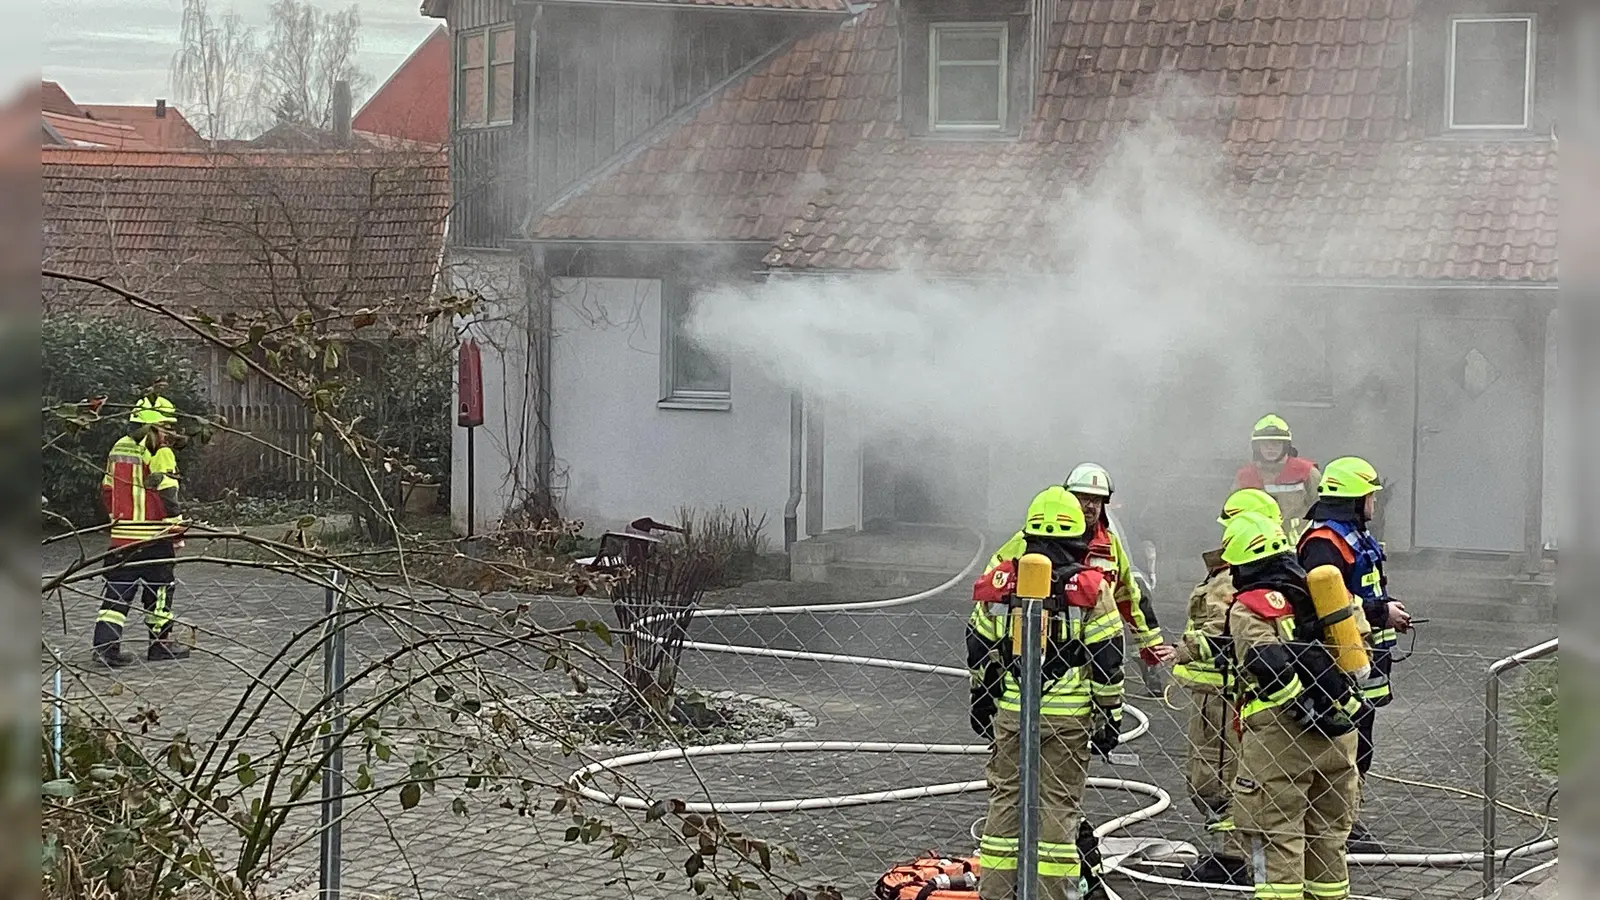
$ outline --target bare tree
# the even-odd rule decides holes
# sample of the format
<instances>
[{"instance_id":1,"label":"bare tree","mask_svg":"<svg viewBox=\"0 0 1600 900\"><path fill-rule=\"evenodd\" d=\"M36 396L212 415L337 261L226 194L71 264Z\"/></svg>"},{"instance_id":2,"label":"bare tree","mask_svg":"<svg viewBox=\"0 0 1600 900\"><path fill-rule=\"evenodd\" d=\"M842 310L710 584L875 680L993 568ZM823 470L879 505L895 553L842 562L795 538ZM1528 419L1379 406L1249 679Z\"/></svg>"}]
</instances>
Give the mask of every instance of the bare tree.
<instances>
[{"instance_id":1,"label":"bare tree","mask_svg":"<svg viewBox=\"0 0 1600 900\"><path fill-rule=\"evenodd\" d=\"M264 107L271 110L277 122L296 122L324 129L332 126L335 85L341 80L349 82L351 93L359 95L370 83L370 76L356 67L355 58L360 46L360 16L355 3L339 12L323 11L305 0L275 0L271 8L272 30L263 50L260 88Z\"/></svg>"},{"instance_id":2,"label":"bare tree","mask_svg":"<svg viewBox=\"0 0 1600 900\"><path fill-rule=\"evenodd\" d=\"M207 0L185 0L180 31L180 47L171 61L170 74L175 100L186 109L205 137L211 141L239 137L258 121L257 92L260 68L260 57L255 32L236 11L229 10L218 18L212 16Z\"/></svg>"}]
</instances>

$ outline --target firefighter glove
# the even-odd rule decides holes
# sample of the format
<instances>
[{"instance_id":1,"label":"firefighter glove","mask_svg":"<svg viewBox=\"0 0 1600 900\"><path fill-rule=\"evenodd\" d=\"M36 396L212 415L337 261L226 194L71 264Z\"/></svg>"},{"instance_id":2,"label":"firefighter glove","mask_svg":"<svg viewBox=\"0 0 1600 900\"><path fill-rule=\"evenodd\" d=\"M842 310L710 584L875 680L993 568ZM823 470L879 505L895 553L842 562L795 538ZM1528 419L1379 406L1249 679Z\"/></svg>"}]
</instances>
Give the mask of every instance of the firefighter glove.
<instances>
[{"instance_id":1,"label":"firefighter glove","mask_svg":"<svg viewBox=\"0 0 1600 900\"><path fill-rule=\"evenodd\" d=\"M1122 716L1122 706L1114 707L1096 707L1097 726L1091 736L1091 747L1093 751L1103 756L1115 750L1121 739L1120 729Z\"/></svg>"},{"instance_id":2,"label":"firefighter glove","mask_svg":"<svg viewBox=\"0 0 1600 900\"><path fill-rule=\"evenodd\" d=\"M969 706L969 723L974 733L986 740L992 740L994 736L993 720L996 712L996 700L983 685L972 685Z\"/></svg>"}]
</instances>

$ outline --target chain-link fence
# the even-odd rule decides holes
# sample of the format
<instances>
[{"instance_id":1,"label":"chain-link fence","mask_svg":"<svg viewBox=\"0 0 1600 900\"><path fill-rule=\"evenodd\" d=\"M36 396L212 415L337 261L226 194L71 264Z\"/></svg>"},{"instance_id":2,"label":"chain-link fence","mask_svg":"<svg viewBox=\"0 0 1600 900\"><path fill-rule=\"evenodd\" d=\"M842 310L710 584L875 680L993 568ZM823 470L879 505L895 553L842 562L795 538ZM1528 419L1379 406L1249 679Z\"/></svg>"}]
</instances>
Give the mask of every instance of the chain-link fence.
<instances>
[{"instance_id":1,"label":"chain-link fence","mask_svg":"<svg viewBox=\"0 0 1600 900\"><path fill-rule=\"evenodd\" d=\"M175 607L195 647L189 660L97 669L87 651L101 583L83 577L44 597L45 852L57 879L90 878L116 865L127 887L186 882L265 897L572 898L709 894L867 898L884 870L928 851L974 855L985 811L984 765L990 753L969 730L962 635L969 604L966 582L910 601L871 606L871 589L765 584L708 595L702 614L688 624L672 702L650 720L631 699L616 619L607 598L488 595L402 587L396 578L331 580L331 569L276 571L273 563L226 567L191 559L180 565ZM1487 673L1512 648L1458 648L1441 624L1395 669L1395 702L1377 713L1375 765L1364 783L1360 817L1384 850L1351 866L1354 896L1459 899L1484 893L1483 853L1498 853L1497 883L1554 858L1553 664L1544 658L1504 674L1497 743L1485 738ZM1129 677L1128 758L1090 760L1082 814L1102 831L1110 892L1124 898L1223 896L1226 889L1181 884L1182 867L1219 846L1185 786L1187 697L1180 688L1143 698ZM1491 837L1483 799L1486 765L1495 798ZM142 635L131 625L127 648L142 657ZM75 896L70 884L46 885L52 896Z\"/></svg>"}]
</instances>

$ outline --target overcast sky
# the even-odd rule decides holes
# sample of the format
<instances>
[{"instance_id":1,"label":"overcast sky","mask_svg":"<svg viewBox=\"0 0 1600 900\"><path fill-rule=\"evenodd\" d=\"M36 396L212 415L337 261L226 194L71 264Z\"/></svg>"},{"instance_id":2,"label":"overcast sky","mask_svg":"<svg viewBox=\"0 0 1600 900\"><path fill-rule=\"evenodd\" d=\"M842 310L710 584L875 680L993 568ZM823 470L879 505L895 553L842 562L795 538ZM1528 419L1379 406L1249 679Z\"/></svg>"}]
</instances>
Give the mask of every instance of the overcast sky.
<instances>
[{"instance_id":1,"label":"overcast sky","mask_svg":"<svg viewBox=\"0 0 1600 900\"><path fill-rule=\"evenodd\" d=\"M76 102L150 104L157 98L171 98L167 69L177 46L183 0L43 0L41 69L44 79L60 82ZM421 17L419 0L364 0L358 4L362 22L362 46L358 64L371 75L376 88L440 21ZM209 0L214 17L231 7L264 32L269 0ZM332 9L347 6L349 1L313 0L319 6Z\"/></svg>"}]
</instances>

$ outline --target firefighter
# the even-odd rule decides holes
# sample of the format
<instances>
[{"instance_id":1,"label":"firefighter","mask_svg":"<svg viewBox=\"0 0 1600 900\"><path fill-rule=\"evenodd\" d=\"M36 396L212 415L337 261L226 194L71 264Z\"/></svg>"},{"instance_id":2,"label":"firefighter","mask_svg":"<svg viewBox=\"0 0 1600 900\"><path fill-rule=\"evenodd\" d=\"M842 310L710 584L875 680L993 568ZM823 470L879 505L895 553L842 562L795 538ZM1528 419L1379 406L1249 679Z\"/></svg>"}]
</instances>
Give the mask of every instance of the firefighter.
<instances>
[{"instance_id":1,"label":"firefighter","mask_svg":"<svg viewBox=\"0 0 1600 900\"><path fill-rule=\"evenodd\" d=\"M1371 661L1370 675L1359 684L1366 703L1358 723L1358 768L1363 781L1374 760L1374 730L1376 710L1392 702L1391 670L1398 633L1410 630L1411 616L1404 604L1388 594L1384 548L1366 527L1375 512L1376 495L1383 487L1374 466L1358 457L1343 457L1330 462L1319 484L1319 501L1309 510L1307 530L1299 543L1299 560L1306 572L1325 564L1338 567L1350 596L1359 601L1370 629L1367 639ZM1358 853L1383 853L1384 848L1358 819L1351 832L1350 851Z\"/></svg>"},{"instance_id":2,"label":"firefighter","mask_svg":"<svg viewBox=\"0 0 1600 900\"><path fill-rule=\"evenodd\" d=\"M1221 557L1228 564L1236 593L1227 619L1241 736L1232 800L1238 829L1250 843L1254 897L1258 900L1344 900L1350 896L1346 844L1360 793L1355 758L1356 720L1364 704L1351 677L1340 669L1327 643L1294 549L1279 523L1257 513L1241 513L1228 521Z\"/></svg>"},{"instance_id":3,"label":"firefighter","mask_svg":"<svg viewBox=\"0 0 1600 900\"><path fill-rule=\"evenodd\" d=\"M1287 422L1276 414L1269 414L1256 421L1252 431L1252 460L1237 470L1233 487L1235 491L1247 488L1264 490L1273 496L1281 511L1286 529L1292 538L1300 531L1307 512L1316 500L1320 474L1315 463L1299 456Z\"/></svg>"},{"instance_id":4,"label":"firefighter","mask_svg":"<svg viewBox=\"0 0 1600 900\"><path fill-rule=\"evenodd\" d=\"M172 639L175 543L182 531L175 466L171 453L160 454L175 419L154 408L136 409L130 416L128 433L117 441L109 453L102 483L102 498L110 517L110 543L113 553L109 556L102 604L96 619L92 653L97 661L109 667L123 667L135 660L120 647L126 619L135 595L141 595L150 639L146 658L151 661L184 659L190 652Z\"/></svg>"},{"instance_id":5,"label":"firefighter","mask_svg":"<svg viewBox=\"0 0 1600 900\"><path fill-rule=\"evenodd\" d=\"M153 409L176 421L178 414L177 407L172 405L172 401L162 396L161 392L167 389L167 375L157 375L155 379L133 403L133 411L137 412L143 409Z\"/></svg>"},{"instance_id":6,"label":"firefighter","mask_svg":"<svg viewBox=\"0 0 1600 900\"><path fill-rule=\"evenodd\" d=\"M1010 610L1015 597L1017 560L1024 553L1042 553L1052 564L1051 596L1045 607L1053 611L1042 665L1044 681L1040 712L1040 831L1038 849L1041 896L1050 899L1104 896L1093 873L1080 863L1078 845L1081 805L1091 751L1109 754L1119 742L1123 703L1122 628L1110 583L1100 570L1087 564L1089 544L1083 510L1071 494L1058 485L1037 494L1029 506L1020 552L990 567L974 585L974 606L966 628L967 662L972 675L971 724L976 733L992 742L986 774L991 793L980 846L980 897L989 900L1011 898L1015 887L1020 823L1020 686L1011 637Z\"/></svg>"},{"instance_id":7,"label":"firefighter","mask_svg":"<svg viewBox=\"0 0 1600 900\"><path fill-rule=\"evenodd\" d=\"M1133 576L1126 550L1119 536L1110 529L1106 508L1114 490L1112 479L1105 467L1086 461L1074 468L1063 484L1078 500L1090 525L1090 563L1100 569L1112 583L1118 609L1133 636L1143 670L1140 681L1147 695L1160 698L1164 688L1159 678L1158 667L1173 658L1175 651L1164 640L1149 597L1144 596Z\"/></svg>"},{"instance_id":8,"label":"firefighter","mask_svg":"<svg viewBox=\"0 0 1600 900\"><path fill-rule=\"evenodd\" d=\"M1113 491L1110 473L1095 463L1083 463L1073 469L1062 486L1072 493L1078 501L1089 524L1090 564L1098 568L1112 584L1118 611L1129 630L1133 632L1141 661L1147 668L1147 673L1173 657L1175 651L1165 642L1149 598L1144 596L1134 578L1126 551L1119 537L1111 530L1104 509ZM1018 531L988 561L991 568L1008 559L1015 559L1023 554L1024 534ZM1161 692L1159 686L1145 685L1159 697Z\"/></svg>"},{"instance_id":9,"label":"firefighter","mask_svg":"<svg viewBox=\"0 0 1600 900\"><path fill-rule=\"evenodd\" d=\"M1226 688L1228 611L1234 597L1231 573L1218 548L1203 555L1208 577L1190 593L1185 631L1176 648L1173 676L1188 693L1190 700L1187 724L1188 752L1185 774L1192 801L1205 817L1207 830L1221 836L1221 852L1202 857L1184 871L1182 878L1192 882L1251 885L1246 849L1237 831L1230 807L1231 787L1235 775L1238 735L1233 726L1234 711ZM1246 488L1227 497L1217 522L1225 526L1233 517L1249 512L1280 522L1281 515L1275 500L1264 491Z\"/></svg>"}]
</instances>

